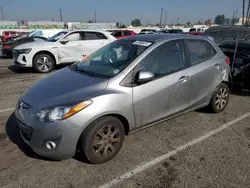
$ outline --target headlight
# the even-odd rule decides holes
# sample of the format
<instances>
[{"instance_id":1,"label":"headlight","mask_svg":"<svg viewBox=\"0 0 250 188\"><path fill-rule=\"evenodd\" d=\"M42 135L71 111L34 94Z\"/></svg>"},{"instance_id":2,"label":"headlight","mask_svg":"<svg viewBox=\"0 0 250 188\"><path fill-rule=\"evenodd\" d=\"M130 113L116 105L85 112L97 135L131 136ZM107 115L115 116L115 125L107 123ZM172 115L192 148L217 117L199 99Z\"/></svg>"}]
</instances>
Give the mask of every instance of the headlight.
<instances>
[{"instance_id":1,"label":"headlight","mask_svg":"<svg viewBox=\"0 0 250 188\"><path fill-rule=\"evenodd\" d=\"M36 114L37 118L37 121L44 122L51 122L59 120L62 120L67 118L77 113L85 108L91 104L92 104L92 101L90 99L89 101L85 101L80 103L76 105L70 106L59 106L52 108L45 109L40 111L40 112Z\"/></svg>"},{"instance_id":2,"label":"headlight","mask_svg":"<svg viewBox=\"0 0 250 188\"><path fill-rule=\"evenodd\" d=\"M18 49L19 53L23 53L28 54L32 49L33 48L29 48L27 49L21 49L19 51Z\"/></svg>"}]
</instances>

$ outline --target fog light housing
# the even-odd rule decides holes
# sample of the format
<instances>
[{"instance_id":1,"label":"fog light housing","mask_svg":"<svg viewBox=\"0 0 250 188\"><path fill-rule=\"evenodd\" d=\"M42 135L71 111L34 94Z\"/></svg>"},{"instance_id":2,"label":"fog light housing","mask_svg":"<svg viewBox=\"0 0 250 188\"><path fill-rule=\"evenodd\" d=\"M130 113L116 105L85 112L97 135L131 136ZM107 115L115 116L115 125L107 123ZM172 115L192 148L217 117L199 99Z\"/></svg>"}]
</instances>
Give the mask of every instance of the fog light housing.
<instances>
[{"instance_id":1,"label":"fog light housing","mask_svg":"<svg viewBox=\"0 0 250 188\"><path fill-rule=\"evenodd\" d=\"M51 141L47 141L45 145L47 149L51 151L55 150L57 146L55 142Z\"/></svg>"}]
</instances>

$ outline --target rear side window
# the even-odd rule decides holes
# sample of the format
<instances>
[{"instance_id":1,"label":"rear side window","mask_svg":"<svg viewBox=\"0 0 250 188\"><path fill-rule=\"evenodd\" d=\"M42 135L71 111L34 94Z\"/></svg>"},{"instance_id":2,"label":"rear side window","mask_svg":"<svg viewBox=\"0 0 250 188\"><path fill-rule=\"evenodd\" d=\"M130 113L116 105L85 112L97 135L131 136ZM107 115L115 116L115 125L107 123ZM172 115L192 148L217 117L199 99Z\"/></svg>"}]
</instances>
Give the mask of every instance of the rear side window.
<instances>
[{"instance_id":1,"label":"rear side window","mask_svg":"<svg viewBox=\"0 0 250 188\"><path fill-rule=\"evenodd\" d=\"M192 65L194 65L205 61L210 59L215 56L216 52L212 45L208 42L203 40L186 40L186 45L188 49L190 60Z\"/></svg>"},{"instance_id":2,"label":"rear side window","mask_svg":"<svg viewBox=\"0 0 250 188\"><path fill-rule=\"evenodd\" d=\"M84 32L85 38L85 40L97 40L102 39L106 39L108 38L101 33L97 32Z\"/></svg>"},{"instance_id":3,"label":"rear side window","mask_svg":"<svg viewBox=\"0 0 250 188\"><path fill-rule=\"evenodd\" d=\"M124 36L130 36L131 34L132 33L128 31L124 31Z\"/></svg>"},{"instance_id":4,"label":"rear side window","mask_svg":"<svg viewBox=\"0 0 250 188\"><path fill-rule=\"evenodd\" d=\"M11 34L8 32L4 32L4 36L9 36Z\"/></svg>"},{"instance_id":5,"label":"rear side window","mask_svg":"<svg viewBox=\"0 0 250 188\"><path fill-rule=\"evenodd\" d=\"M118 37L122 36L122 32L120 31L118 32L117 32L112 36L117 37Z\"/></svg>"}]
</instances>

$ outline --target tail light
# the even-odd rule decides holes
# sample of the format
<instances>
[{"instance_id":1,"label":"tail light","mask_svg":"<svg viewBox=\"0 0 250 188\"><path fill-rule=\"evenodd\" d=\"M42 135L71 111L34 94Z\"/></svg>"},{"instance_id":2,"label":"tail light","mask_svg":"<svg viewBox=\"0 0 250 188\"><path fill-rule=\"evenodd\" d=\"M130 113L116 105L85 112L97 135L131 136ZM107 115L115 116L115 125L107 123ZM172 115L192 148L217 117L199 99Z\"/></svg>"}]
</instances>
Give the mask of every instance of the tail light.
<instances>
[{"instance_id":1,"label":"tail light","mask_svg":"<svg viewBox=\"0 0 250 188\"><path fill-rule=\"evenodd\" d=\"M226 62L229 66L230 64L230 58L226 57Z\"/></svg>"},{"instance_id":2,"label":"tail light","mask_svg":"<svg viewBox=\"0 0 250 188\"><path fill-rule=\"evenodd\" d=\"M10 45L6 45L4 46L2 47L6 49L11 49L11 46Z\"/></svg>"}]
</instances>

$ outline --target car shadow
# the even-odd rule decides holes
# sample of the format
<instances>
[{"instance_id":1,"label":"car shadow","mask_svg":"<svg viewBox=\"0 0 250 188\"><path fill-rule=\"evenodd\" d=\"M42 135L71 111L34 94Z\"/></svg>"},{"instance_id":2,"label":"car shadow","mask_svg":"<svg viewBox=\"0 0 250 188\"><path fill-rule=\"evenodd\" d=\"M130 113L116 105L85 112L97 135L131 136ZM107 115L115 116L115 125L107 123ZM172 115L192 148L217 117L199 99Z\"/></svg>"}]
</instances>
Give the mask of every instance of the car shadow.
<instances>
[{"instance_id":1,"label":"car shadow","mask_svg":"<svg viewBox=\"0 0 250 188\"><path fill-rule=\"evenodd\" d=\"M0 56L0 59L12 59L12 57L4 56Z\"/></svg>"},{"instance_id":2,"label":"car shadow","mask_svg":"<svg viewBox=\"0 0 250 188\"><path fill-rule=\"evenodd\" d=\"M8 137L10 141L17 145L20 150L27 156L31 158L47 161L61 161L59 160L50 159L45 157L40 156L33 152L33 151L22 139L20 135L20 130L18 126L15 116L13 112L8 119L6 123L6 132Z\"/></svg>"},{"instance_id":3,"label":"car shadow","mask_svg":"<svg viewBox=\"0 0 250 188\"><path fill-rule=\"evenodd\" d=\"M240 89L236 89L238 90L232 90L231 93L232 95L243 96L250 96L250 90Z\"/></svg>"},{"instance_id":4,"label":"car shadow","mask_svg":"<svg viewBox=\"0 0 250 188\"><path fill-rule=\"evenodd\" d=\"M27 67L22 67L14 65L12 65L7 68L14 73L37 73L33 68ZM53 71L56 71L66 67L70 65L71 64L64 64L62 65L57 65ZM41 74L43 74L42 72Z\"/></svg>"},{"instance_id":5,"label":"car shadow","mask_svg":"<svg viewBox=\"0 0 250 188\"><path fill-rule=\"evenodd\" d=\"M21 67L14 65L12 65L8 67L9 70L15 73L35 73L35 71L31 68Z\"/></svg>"}]
</instances>

